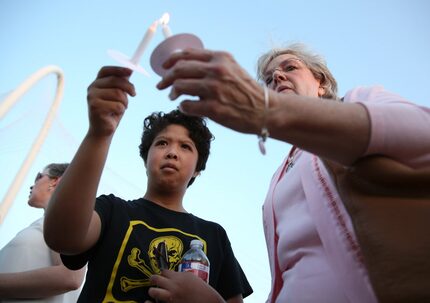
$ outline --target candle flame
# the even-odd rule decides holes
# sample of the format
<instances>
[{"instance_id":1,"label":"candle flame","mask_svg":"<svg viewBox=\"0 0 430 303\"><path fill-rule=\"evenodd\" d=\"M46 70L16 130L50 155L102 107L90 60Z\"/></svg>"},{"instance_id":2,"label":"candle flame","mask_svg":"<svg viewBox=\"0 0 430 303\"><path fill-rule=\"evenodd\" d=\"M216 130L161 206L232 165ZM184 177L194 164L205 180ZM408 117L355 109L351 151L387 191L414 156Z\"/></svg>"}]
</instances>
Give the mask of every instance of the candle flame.
<instances>
[{"instance_id":1,"label":"candle flame","mask_svg":"<svg viewBox=\"0 0 430 303\"><path fill-rule=\"evenodd\" d=\"M158 26L160 21L158 20L156 20L151 24L150 29L155 32Z\"/></svg>"},{"instance_id":2,"label":"candle flame","mask_svg":"<svg viewBox=\"0 0 430 303\"><path fill-rule=\"evenodd\" d=\"M165 12L159 20L159 22L163 25L167 25L170 19L170 17L169 13L166 12L166 14Z\"/></svg>"}]
</instances>

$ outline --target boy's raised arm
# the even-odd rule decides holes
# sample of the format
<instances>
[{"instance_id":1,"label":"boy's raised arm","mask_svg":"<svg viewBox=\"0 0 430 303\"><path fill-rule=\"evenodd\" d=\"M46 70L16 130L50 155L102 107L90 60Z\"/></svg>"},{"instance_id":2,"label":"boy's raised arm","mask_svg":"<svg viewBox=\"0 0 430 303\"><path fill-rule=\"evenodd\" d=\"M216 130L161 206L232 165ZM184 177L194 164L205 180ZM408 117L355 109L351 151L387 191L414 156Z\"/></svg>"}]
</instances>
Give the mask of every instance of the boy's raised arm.
<instances>
[{"instance_id":1,"label":"boy's raised arm","mask_svg":"<svg viewBox=\"0 0 430 303\"><path fill-rule=\"evenodd\" d=\"M128 95L135 96L134 86L128 80L131 74L131 70L118 67L103 67L98 74L97 78L88 88L89 129L72 161L64 174L60 183L53 194L45 215L44 231L45 242L54 250L64 254L76 254L87 250L95 244L99 237L101 224L100 219L94 209L98 186L106 160L112 138L128 105Z\"/></svg>"}]
</instances>

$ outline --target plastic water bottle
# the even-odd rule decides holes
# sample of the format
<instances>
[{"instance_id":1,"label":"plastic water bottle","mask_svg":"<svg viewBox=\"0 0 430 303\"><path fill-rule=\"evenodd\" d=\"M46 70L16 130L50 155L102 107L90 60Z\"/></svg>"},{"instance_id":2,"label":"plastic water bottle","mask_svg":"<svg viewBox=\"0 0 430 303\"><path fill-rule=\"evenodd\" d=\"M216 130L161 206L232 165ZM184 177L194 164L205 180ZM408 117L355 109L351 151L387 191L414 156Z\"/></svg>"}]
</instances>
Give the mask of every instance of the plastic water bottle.
<instances>
[{"instance_id":1,"label":"plastic water bottle","mask_svg":"<svg viewBox=\"0 0 430 303\"><path fill-rule=\"evenodd\" d=\"M200 240L196 240L196 239L191 241L190 245L190 249L184 254L179 265L178 271L181 272L189 271L201 278L207 283L209 283L209 279L210 263L207 257L203 251L203 244Z\"/></svg>"}]
</instances>

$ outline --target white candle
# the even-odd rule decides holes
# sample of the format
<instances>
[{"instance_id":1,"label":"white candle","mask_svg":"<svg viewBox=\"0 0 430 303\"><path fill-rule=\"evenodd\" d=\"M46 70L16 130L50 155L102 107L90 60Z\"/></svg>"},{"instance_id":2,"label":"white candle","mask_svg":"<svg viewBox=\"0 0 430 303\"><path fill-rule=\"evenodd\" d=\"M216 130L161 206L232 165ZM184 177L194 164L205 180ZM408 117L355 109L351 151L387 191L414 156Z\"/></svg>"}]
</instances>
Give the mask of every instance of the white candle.
<instances>
[{"instance_id":1,"label":"white candle","mask_svg":"<svg viewBox=\"0 0 430 303\"><path fill-rule=\"evenodd\" d=\"M168 37L172 36L172 33L168 25L167 24L163 24L162 29L163 33L165 38L170 38Z\"/></svg>"},{"instance_id":2,"label":"white candle","mask_svg":"<svg viewBox=\"0 0 430 303\"><path fill-rule=\"evenodd\" d=\"M159 22L160 21L156 20L151 25L146 32L144 36L138 46L132 58L131 57L131 61L133 64L137 64L140 60L142 56L144 51L153 37L156 31Z\"/></svg>"},{"instance_id":3,"label":"white candle","mask_svg":"<svg viewBox=\"0 0 430 303\"><path fill-rule=\"evenodd\" d=\"M165 38L168 38L173 35L172 34L170 27L169 28L168 24L170 17L168 13L164 13L162 17L161 17L159 21L162 25L162 31Z\"/></svg>"}]
</instances>

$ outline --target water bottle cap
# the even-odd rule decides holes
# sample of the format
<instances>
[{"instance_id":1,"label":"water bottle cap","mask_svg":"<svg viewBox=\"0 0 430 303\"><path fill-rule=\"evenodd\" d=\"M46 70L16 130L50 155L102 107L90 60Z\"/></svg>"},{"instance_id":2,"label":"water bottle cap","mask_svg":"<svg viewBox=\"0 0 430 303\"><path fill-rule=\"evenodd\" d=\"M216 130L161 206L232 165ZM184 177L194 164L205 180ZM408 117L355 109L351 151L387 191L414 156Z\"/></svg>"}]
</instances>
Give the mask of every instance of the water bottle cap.
<instances>
[{"instance_id":1,"label":"water bottle cap","mask_svg":"<svg viewBox=\"0 0 430 303\"><path fill-rule=\"evenodd\" d=\"M190 244L191 248L193 246L198 246L203 247L203 243L199 240L197 239L193 239Z\"/></svg>"}]
</instances>

